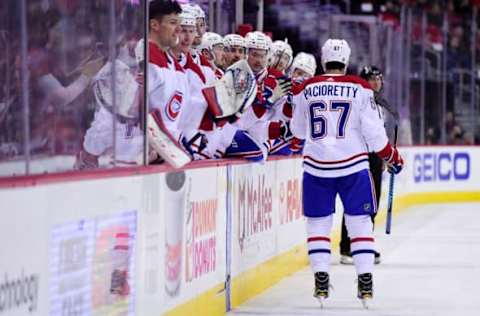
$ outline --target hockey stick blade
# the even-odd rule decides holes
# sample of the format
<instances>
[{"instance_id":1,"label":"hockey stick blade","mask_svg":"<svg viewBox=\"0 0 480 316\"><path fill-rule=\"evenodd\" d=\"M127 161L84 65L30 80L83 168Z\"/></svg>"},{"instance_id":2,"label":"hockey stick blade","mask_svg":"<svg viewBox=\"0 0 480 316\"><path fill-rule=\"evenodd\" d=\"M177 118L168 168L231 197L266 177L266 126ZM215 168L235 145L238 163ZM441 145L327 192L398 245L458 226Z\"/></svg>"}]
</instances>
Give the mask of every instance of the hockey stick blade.
<instances>
[{"instance_id":1,"label":"hockey stick blade","mask_svg":"<svg viewBox=\"0 0 480 316\"><path fill-rule=\"evenodd\" d=\"M392 216L393 202L394 186L394 182L395 174L391 173L390 177L389 186L388 198L387 207L386 229L386 234L391 234ZM398 132L398 125L395 125L394 134L394 147L396 148Z\"/></svg>"}]
</instances>

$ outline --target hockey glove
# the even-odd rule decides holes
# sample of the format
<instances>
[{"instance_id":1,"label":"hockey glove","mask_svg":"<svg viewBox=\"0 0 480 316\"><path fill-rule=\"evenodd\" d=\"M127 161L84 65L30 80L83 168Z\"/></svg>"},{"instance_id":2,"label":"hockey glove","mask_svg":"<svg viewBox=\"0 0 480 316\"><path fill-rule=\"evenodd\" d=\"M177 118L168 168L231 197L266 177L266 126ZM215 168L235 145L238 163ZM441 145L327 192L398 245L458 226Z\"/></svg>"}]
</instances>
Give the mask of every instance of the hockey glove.
<instances>
[{"instance_id":1,"label":"hockey glove","mask_svg":"<svg viewBox=\"0 0 480 316\"><path fill-rule=\"evenodd\" d=\"M289 124L288 122L278 121L273 121L269 123L268 130L268 138L272 140L280 138L281 139L286 139L290 138L292 134L290 130Z\"/></svg>"},{"instance_id":2,"label":"hockey glove","mask_svg":"<svg viewBox=\"0 0 480 316\"><path fill-rule=\"evenodd\" d=\"M377 155L384 160L387 164L388 171L391 173L398 174L402 170L404 162L398 151L398 149L394 147L389 143L387 143L387 144L381 151L377 152Z\"/></svg>"},{"instance_id":3,"label":"hockey glove","mask_svg":"<svg viewBox=\"0 0 480 316\"><path fill-rule=\"evenodd\" d=\"M304 140L293 137L290 142L290 149L293 154L299 154L302 152L304 144Z\"/></svg>"},{"instance_id":4,"label":"hockey glove","mask_svg":"<svg viewBox=\"0 0 480 316\"><path fill-rule=\"evenodd\" d=\"M286 77L283 77L275 79L276 83L275 88L271 91L271 95L269 97L267 94L267 102L271 104L273 104L288 93L291 89L292 85L291 79Z\"/></svg>"}]
</instances>

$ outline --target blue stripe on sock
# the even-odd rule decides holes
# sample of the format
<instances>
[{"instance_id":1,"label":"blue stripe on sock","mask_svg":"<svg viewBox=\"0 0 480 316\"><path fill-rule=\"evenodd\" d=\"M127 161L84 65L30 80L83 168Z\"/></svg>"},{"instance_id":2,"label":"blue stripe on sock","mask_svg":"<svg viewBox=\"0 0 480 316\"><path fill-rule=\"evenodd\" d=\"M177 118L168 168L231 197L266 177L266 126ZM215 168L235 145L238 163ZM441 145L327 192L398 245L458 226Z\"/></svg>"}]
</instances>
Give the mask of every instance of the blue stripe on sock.
<instances>
[{"instance_id":1,"label":"blue stripe on sock","mask_svg":"<svg viewBox=\"0 0 480 316\"><path fill-rule=\"evenodd\" d=\"M308 255L316 253L330 253L332 252L328 249L313 249L308 251Z\"/></svg>"},{"instance_id":2,"label":"blue stripe on sock","mask_svg":"<svg viewBox=\"0 0 480 316\"><path fill-rule=\"evenodd\" d=\"M359 250L353 251L352 250L351 255L354 256L358 254L364 254L366 253L375 254L375 251L370 249L361 249Z\"/></svg>"}]
</instances>

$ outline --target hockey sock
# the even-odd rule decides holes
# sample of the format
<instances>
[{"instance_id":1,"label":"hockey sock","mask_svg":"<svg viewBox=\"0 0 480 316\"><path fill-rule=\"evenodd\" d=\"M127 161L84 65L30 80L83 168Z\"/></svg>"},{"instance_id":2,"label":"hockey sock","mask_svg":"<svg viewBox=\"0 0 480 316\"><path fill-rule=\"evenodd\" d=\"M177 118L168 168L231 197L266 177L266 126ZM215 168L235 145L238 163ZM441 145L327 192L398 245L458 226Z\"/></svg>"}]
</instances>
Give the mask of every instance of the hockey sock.
<instances>
[{"instance_id":1,"label":"hockey sock","mask_svg":"<svg viewBox=\"0 0 480 316\"><path fill-rule=\"evenodd\" d=\"M374 259L374 249L373 226L370 215L349 215L345 214L345 221L349 236L351 240L351 252L356 270L358 275L365 273L370 273L373 271Z\"/></svg>"},{"instance_id":2,"label":"hockey sock","mask_svg":"<svg viewBox=\"0 0 480 316\"><path fill-rule=\"evenodd\" d=\"M307 217L307 237L308 253L311 266L313 272L328 272L329 270L331 251L330 236L331 226L332 228L333 215L322 217Z\"/></svg>"}]
</instances>

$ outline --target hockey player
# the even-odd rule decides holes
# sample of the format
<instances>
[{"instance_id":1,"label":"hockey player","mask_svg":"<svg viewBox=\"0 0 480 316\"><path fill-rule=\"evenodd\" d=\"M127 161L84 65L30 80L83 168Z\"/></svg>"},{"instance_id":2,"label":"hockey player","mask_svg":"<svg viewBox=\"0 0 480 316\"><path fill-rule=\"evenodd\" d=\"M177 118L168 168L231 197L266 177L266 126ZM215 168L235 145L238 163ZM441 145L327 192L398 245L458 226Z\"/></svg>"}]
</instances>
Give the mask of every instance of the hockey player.
<instances>
[{"instance_id":1,"label":"hockey player","mask_svg":"<svg viewBox=\"0 0 480 316\"><path fill-rule=\"evenodd\" d=\"M275 138L281 134L282 128L280 122L275 122L269 130L270 125L266 118L267 109L277 100L287 93L288 88L282 81L282 85L278 84L277 77L271 74L267 70L267 65L268 55L271 47L271 43L266 35L260 32L252 32L246 36L247 56L247 62L253 73L257 82L258 90L253 104L237 121L229 123L223 126L221 130L218 130L208 136L207 152L214 152L220 157L234 157L245 158L254 161L260 161L266 159L268 154L267 147L262 144L268 138L269 133L273 133Z\"/></svg>"},{"instance_id":2,"label":"hockey player","mask_svg":"<svg viewBox=\"0 0 480 316\"><path fill-rule=\"evenodd\" d=\"M280 72L285 73L290 66L292 62L293 58L293 51L291 47L288 43L287 40L283 41L278 40L273 42L272 49L272 56L270 62L270 67L274 68Z\"/></svg>"},{"instance_id":3,"label":"hockey player","mask_svg":"<svg viewBox=\"0 0 480 316\"><path fill-rule=\"evenodd\" d=\"M290 68L290 75L295 82L302 82L307 79L309 79L315 75L316 70L317 66L315 58L313 55L303 52L299 52L295 57Z\"/></svg>"},{"instance_id":4,"label":"hockey player","mask_svg":"<svg viewBox=\"0 0 480 316\"><path fill-rule=\"evenodd\" d=\"M191 52L193 41L196 35L196 19L191 10L182 10L180 17L180 22L182 30L179 36L179 41L177 46L170 48L170 53L178 62L185 72L189 93L189 98L185 100L185 110L183 111L179 125L181 131L180 142L192 157L196 157L196 153L193 147L193 141L191 141L196 134L201 119L200 112L203 113L206 108L206 102L204 102L201 89L216 79L212 70L207 75L204 71L211 68L203 68L199 65L195 63L192 57ZM201 142L201 138L197 141ZM189 5L184 5L183 8Z\"/></svg>"},{"instance_id":5,"label":"hockey player","mask_svg":"<svg viewBox=\"0 0 480 316\"><path fill-rule=\"evenodd\" d=\"M267 68L269 55L271 48L271 41L268 36L260 32L253 32L246 35L247 55L247 60L255 75L257 80L258 89L257 96L251 108L242 118L241 122L242 128L248 131L257 141L265 144L268 152L268 145L267 141L286 136L289 132L287 124L279 120L271 120L273 113L273 106L291 90L291 80L275 69L271 68Z\"/></svg>"},{"instance_id":6,"label":"hockey player","mask_svg":"<svg viewBox=\"0 0 480 316\"><path fill-rule=\"evenodd\" d=\"M197 33L193 43L193 47L196 48L199 44L200 46L201 42L202 38L206 31L206 15L202 8L197 4L191 4L187 6L189 6L193 9L196 17Z\"/></svg>"},{"instance_id":7,"label":"hockey player","mask_svg":"<svg viewBox=\"0 0 480 316\"><path fill-rule=\"evenodd\" d=\"M215 74L218 80L222 77L224 72L223 71L225 64L224 49L223 38L219 34L211 32L206 32L203 36L200 44L197 48L197 50L200 54L201 65L211 67Z\"/></svg>"},{"instance_id":8,"label":"hockey player","mask_svg":"<svg viewBox=\"0 0 480 316\"><path fill-rule=\"evenodd\" d=\"M346 225L351 242L351 249L358 279L357 295L368 308L367 300L373 298L373 284L372 273L374 261L374 243L372 222L370 215L376 212L376 203L373 194L373 185L369 171L367 147L388 163L390 172L398 173L402 169L403 161L397 149L389 144L378 108L373 98L373 93L368 82L358 77L345 75L350 55L350 48L346 40L328 39L322 47L322 65L327 74L311 78L304 82L302 87L293 97L294 110L291 126L292 131L295 136L306 141L304 150L303 199L303 211L307 221L308 253L315 280L314 297L318 298L322 304L329 294L330 234L335 206L335 198L338 193L343 203Z\"/></svg>"},{"instance_id":9,"label":"hockey player","mask_svg":"<svg viewBox=\"0 0 480 316\"><path fill-rule=\"evenodd\" d=\"M310 54L303 52L299 52L295 57L289 70L290 76L292 77L293 89L291 90L295 90L298 85L314 76L317 68L317 64L314 56ZM287 153L296 154L301 153L305 141L294 137L290 141L290 149L280 149L280 153L287 151ZM287 118L291 119L292 113L292 104L291 106L292 98L292 94L289 94L288 98L283 107L282 112ZM272 154L276 153L274 148ZM274 146L275 148L279 146Z\"/></svg>"},{"instance_id":10,"label":"hockey player","mask_svg":"<svg viewBox=\"0 0 480 316\"><path fill-rule=\"evenodd\" d=\"M229 34L224 36L225 60L225 68L227 68L234 63L242 59L246 59L246 50L245 39L241 36L237 34Z\"/></svg>"},{"instance_id":11,"label":"hockey player","mask_svg":"<svg viewBox=\"0 0 480 316\"><path fill-rule=\"evenodd\" d=\"M176 1L162 0L154 0L149 3L150 18L149 47L150 54L149 73L149 103L146 108L151 113L147 129L151 146L157 148L156 153L168 156L168 161L173 165L179 166L189 161L188 157L180 148L177 141L181 135L178 126L184 101L188 98L188 89L186 77L182 68L172 57L167 54L168 49L178 44L180 28L180 20L178 15L182 10ZM85 135L84 150L89 155L79 155L76 165L81 169L86 163L84 157L97 157L104 154L111 148L115 148L116 160L129 164L135 164L142 155L143 143L142 132L139 125L139 108L143 106L140 95L144 92L141 88L142 79L135 80L135 75L129 72L128 63L119 58L115 61L116 81L116 90L111 87L111 75L113 66L109 63L103 67L97 76L93 87L97 102L100 107L91 126ZM143 39L135 49L137 61L143 62L143 50ZM116 120L115 138L116 142L115 147L112 142L113 120ZM162 144L158 143L158 135L162 135L170 146L166 146L165 140ZM116 92L116 108L113 107L113 91ZM161 148L168 148L168 150L158 150ZM158 122L152 125L150 121Z\"/></svg>"},{"instance_id":12,"label":"hockey player","mask_svg":"<svg viewBox=\"0 0 480 316\"><path fill-rule=\"evenodd\" d=\"M316 62L314 56L306 53L300 52L295 58L289 70L289 74L292 78L292 91L298 89L302 82L307 79L313 77L316 71ZM270 142L270 148L269 155L288 155L300 153L303 146L303 140L296 139L291 133L287 133L286 137L278 138ZM271 120L279 120L287 123L288 124L292 117L292 93L289 93L273 106L274 113Z\"/></svg>"}]
</instances>

